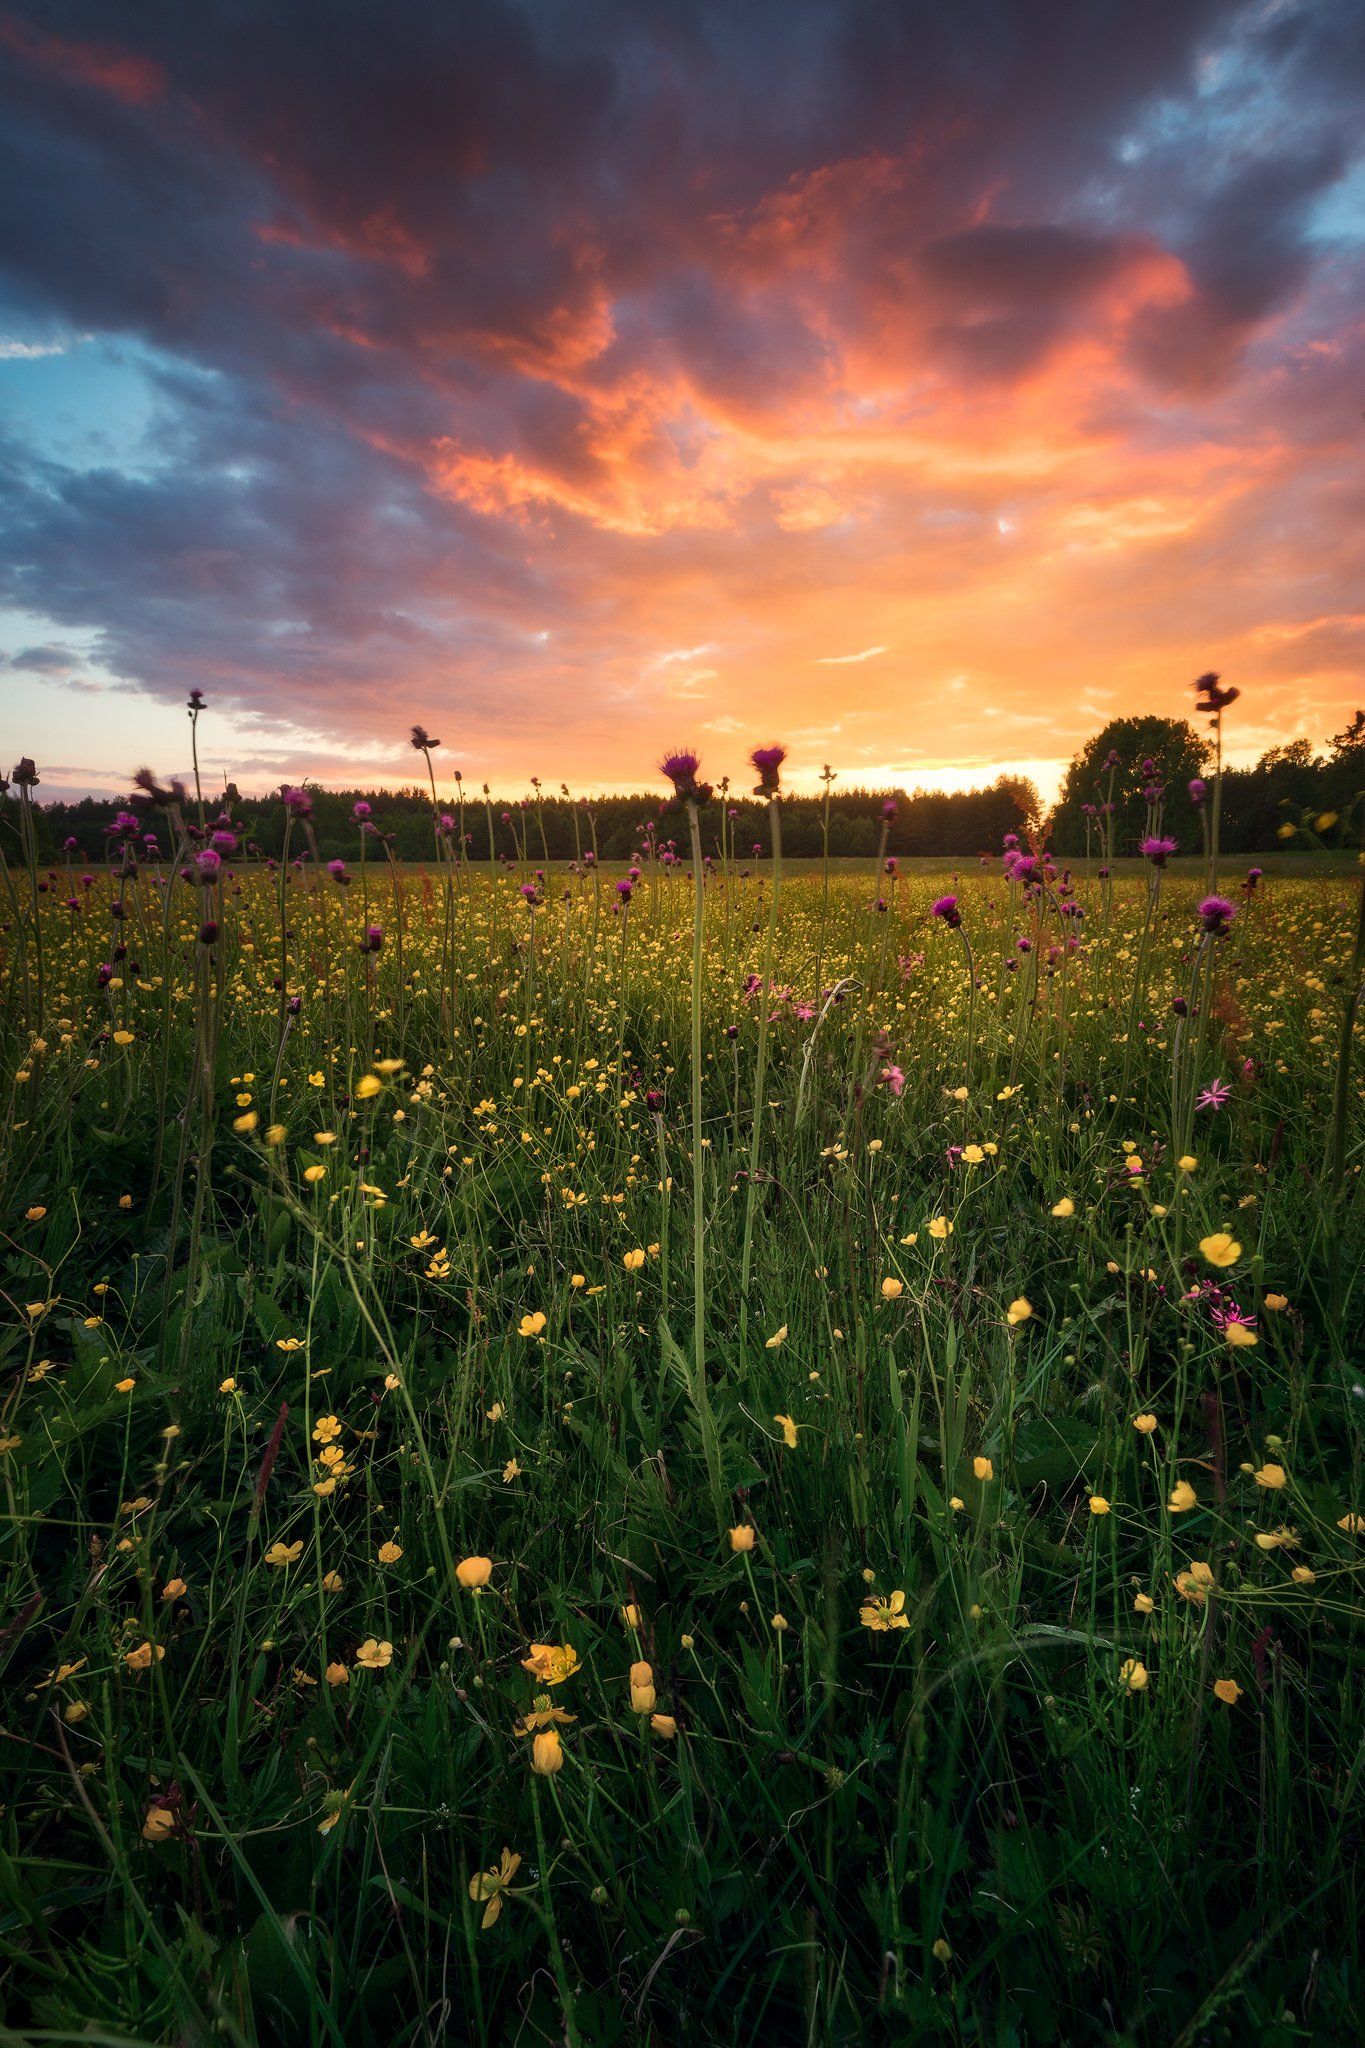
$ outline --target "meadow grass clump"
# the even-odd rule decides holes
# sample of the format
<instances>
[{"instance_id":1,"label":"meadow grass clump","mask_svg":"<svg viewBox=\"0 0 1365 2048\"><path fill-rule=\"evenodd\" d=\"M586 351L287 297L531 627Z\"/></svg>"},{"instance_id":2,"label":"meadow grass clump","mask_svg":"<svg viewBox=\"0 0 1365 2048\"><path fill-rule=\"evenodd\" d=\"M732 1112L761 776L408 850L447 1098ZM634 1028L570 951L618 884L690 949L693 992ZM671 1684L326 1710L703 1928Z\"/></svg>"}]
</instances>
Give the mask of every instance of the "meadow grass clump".
<instances>
[{"instance_id":1,"label":"meadow grass clump","mask_svg":"<svg viewBox=\"0 0 1365 2048\"><path fill-rule=\"evenodd\" d=\"M19 863L6 877L0 1462L4 1556L0 1987L7 2038L141 2042L1065 2042L1346 2041L1360 2015L1362 1688L1361 1080L1353 1058L1364 927L1350 883L1277 878L1219 897L1154 834L1146 877L1072 876L1027 847L973 871L846 868L742 858L690 755L672 755L682 849L656 833L628 874L580 861L476 872L432 778L433 869L395 867L363 809L353 864L310 859L307 795L291 791L289 857L261 861L242 826L151 780L101 865L40 871L26 786ZM780 850L777 761L756 759Z\"/></svg>"}]
</instances>

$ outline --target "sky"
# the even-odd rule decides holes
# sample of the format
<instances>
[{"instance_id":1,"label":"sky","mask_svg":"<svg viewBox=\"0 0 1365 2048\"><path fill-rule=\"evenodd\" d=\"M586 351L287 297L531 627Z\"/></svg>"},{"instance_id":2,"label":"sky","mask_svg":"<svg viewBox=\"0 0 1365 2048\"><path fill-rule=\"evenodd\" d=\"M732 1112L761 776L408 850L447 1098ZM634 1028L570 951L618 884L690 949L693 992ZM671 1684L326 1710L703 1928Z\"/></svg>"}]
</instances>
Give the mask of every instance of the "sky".
<instances>
[{"instance_id":1,"label":"sky","mask_svg":"<svg viewBox=\"0 0 1365 2048\"><path fill-rule=\"evenodd\" d=\"M414 720L444 741L438 765L513 795L534 775L584 791L649 785L663 747L695 743L709 773L738 773L749 745L785 741L793 780L953 788L1019 770L1050 794L1074 749L1110 715L1190 712L1189 681L1213 667L1243 691L1227 731L1236 760L1303 732L1320 745L1359 704L1365 621L1365 7L1356 0L604 0L35 0L0 4L0 747L36 756L47 795L120 792L143 761L165 776L188 768L187 690L202 689L204 771L253 793L305 777L342 785L412 781Z\"/></svg>"}]
</instances>

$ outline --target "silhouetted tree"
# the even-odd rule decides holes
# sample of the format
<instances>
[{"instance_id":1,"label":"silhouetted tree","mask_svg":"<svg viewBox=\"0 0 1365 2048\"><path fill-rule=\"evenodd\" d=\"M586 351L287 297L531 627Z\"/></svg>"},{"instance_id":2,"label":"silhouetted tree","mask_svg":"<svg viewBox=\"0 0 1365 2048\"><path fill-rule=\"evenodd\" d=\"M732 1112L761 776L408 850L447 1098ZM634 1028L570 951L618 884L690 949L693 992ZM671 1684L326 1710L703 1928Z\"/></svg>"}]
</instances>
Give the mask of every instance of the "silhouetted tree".
<instances>
[{"instance_id":1,"label":"silhouetted tree","mask_svg":"<svg viewBox=\"0 0 1365 2048\"><path fill-rule=\"evenodd\" d=\"M1102 806L1108 799L1110 755L1117 757L1113 773L1114 843L1116 853L1132 853L1141 834L1147 808L1142 789L1153 782L1165 787L1165 826L1187 851L1198 851L1201 830L1188 794L1188 783L1205 772L1210 744L1185 720L1150 715L1112 719L1073 757L1052 817L1050 839L1055 852L1072 858L1086 851L1086 805ZM1143 765L1151 760L1155 774L1148 774Z\"/></svg>"}]
</instances>

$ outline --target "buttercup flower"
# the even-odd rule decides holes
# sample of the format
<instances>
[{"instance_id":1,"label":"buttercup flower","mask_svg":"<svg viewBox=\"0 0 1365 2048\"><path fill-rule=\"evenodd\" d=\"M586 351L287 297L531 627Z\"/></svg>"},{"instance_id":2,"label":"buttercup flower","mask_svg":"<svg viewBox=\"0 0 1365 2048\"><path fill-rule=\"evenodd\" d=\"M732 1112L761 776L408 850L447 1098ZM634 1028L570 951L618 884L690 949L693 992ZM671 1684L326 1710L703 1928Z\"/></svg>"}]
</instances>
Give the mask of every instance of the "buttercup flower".
<instances>
[{"instance_id":1,"label":"buttercup flower","mask_svg":"<svg viewBox=\"0 0 1365 2048\"><path fill-rule=\"evenodd\" d=\"M580 1666L580 1660L574 1647L568 1644L560 1645L532 1643L527 1657L522 1660L522 1666L536 1679L551 1686L559 1685L576 1673Z\"/></svg>"},{"instance_id":2,"label":"buttercup flower","mask_svg":"<svg viewBox=\"0 0 1365 2048\"><path fill-rule=\"evenodd\" d=\"M888 1597L871 1599L860 1608L860 1621L865 1628L875 1632L885 1632L909 1627L909 1617L904 1613L906 1596L903 1590L895 1590Z\"/></svg>"},{"instance_id":3,"label":"buttercup flower","mask_svg":"<svg viewBox=\"0 0 1365 2048\"><path fill-rule=\"evenodd\" d=\"M483 1872L477 1874L469 1881L468 1894L473 1903L484 1903L484 1910L480 1923L481 1930L487 1930L495 1924L502 1910L503 1896L521 1866L522 1857L504 1846L498 1864Z\"/></svg>"}]
</instances>

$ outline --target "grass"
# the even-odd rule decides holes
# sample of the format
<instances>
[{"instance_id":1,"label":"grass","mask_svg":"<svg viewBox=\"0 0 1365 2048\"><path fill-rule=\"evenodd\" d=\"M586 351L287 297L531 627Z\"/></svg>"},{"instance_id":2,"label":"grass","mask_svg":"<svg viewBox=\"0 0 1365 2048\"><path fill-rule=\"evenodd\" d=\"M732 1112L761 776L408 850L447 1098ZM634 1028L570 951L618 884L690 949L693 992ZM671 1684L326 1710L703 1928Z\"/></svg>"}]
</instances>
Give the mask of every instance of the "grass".
<instances>
[{"instance_id":1,"label":"grass","mask_svg":"<svg viewBox=\"0 0 1365 2048\"><path fill-rule=\"evenodd\" d=\"M205 886L152 865L12 894L6 946L3 1152L4 1810L0 1828L0 1989L7 2042L506 2042L1283 2043L1353 2039L1360 2014L1361 1645L1360 1080L1348 1064L1342 1176L1332 1172L1343 1009L1359 975L1353 883L1271 870L1222 938L1201 936L1194 874L1165 878L1145 943L1147 882L1077 880L1084 920L1058 917L1064 895L970 872L956 889L977 972L973 1010L959 935L928 914L945 862L878 884L870 868L788 862L772 939L772 999L760 1001L770 902L765 862L709 874L694 1014L691 873L648 865L624 911L612 877L353 868L349 885L232 860ZM761 1018L770 1017L756 1156L754 1082Z\"/></svg>"}]
</instances>

